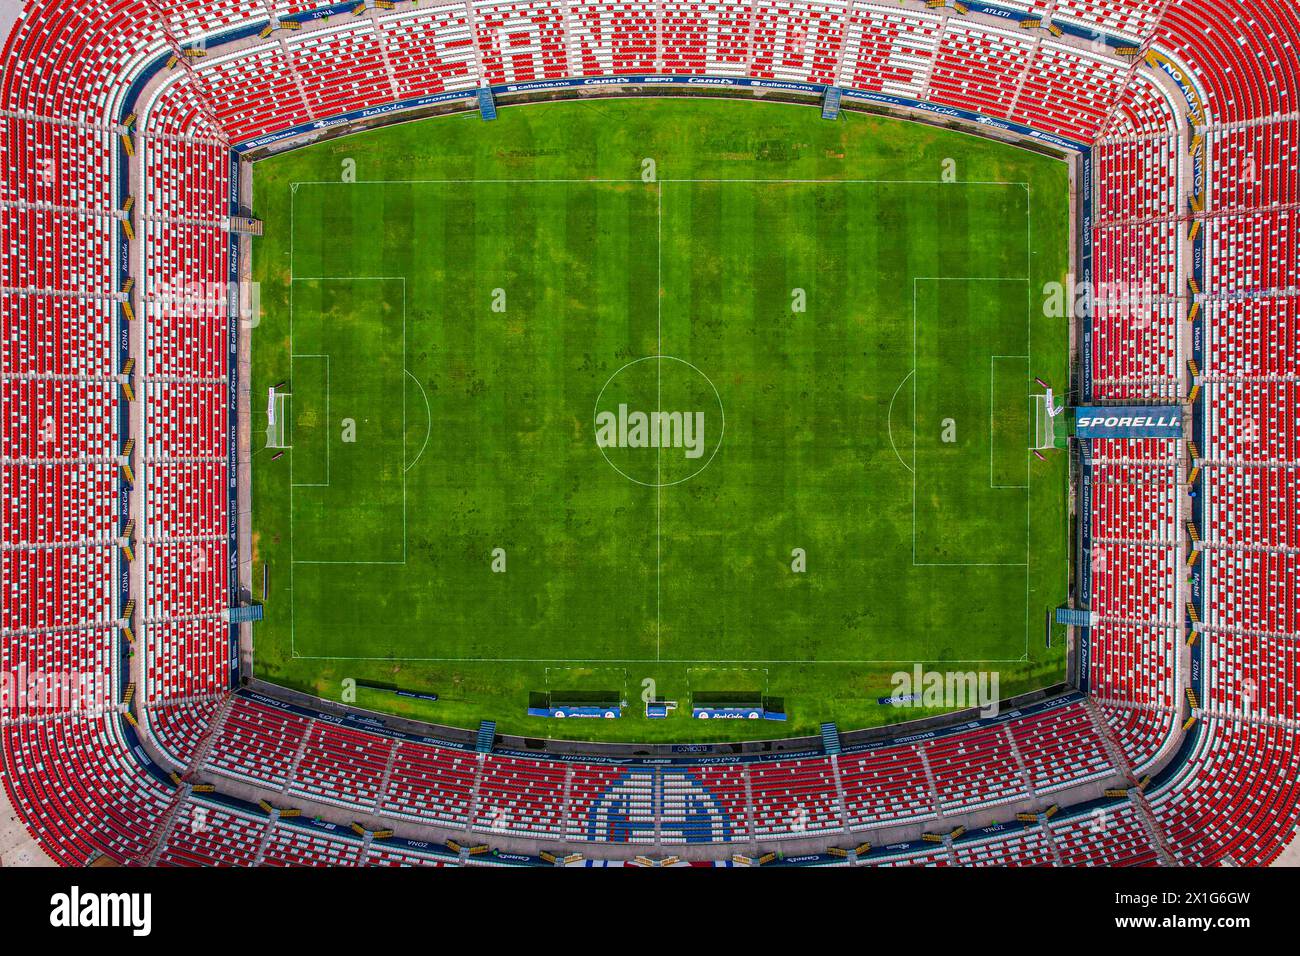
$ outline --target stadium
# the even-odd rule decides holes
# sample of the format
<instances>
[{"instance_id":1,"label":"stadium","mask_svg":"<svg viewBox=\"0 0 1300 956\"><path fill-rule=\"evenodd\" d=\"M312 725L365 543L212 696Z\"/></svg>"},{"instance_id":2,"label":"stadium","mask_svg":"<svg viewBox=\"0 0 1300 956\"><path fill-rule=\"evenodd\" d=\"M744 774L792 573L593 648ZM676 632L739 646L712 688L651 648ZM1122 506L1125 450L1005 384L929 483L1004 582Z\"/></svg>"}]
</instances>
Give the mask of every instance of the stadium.
<instances>
[{"instance_id":1,"label":"stadium","mask_svg":"<svg viewBox=\"0 0 1300 956\"><path fill-rule=\"evenodd\" d=\"M1300 789L1299 293L1300 13L1284 0L762 0L742 4L673 0L25 0L0 25L3 579L0 652L5 864L77 867L1258 867L1292 863Z\"/></svg>"}]
</instances>

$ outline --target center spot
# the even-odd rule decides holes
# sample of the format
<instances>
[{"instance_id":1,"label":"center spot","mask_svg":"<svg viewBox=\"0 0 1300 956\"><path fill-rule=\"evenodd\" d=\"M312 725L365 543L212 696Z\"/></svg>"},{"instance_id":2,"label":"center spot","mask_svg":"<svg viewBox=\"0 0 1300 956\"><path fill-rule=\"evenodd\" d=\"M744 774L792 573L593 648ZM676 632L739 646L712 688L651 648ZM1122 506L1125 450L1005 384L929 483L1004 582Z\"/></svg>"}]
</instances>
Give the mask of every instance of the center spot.
<instances>
[{"instance_id":1,"label":"center spot","mask_svg":"<svg viewBox=\"0 0 1300 956\"><path fill-rule=\"evenodd\" d=\"M719 449L725 428L725 417L720 396L710 379L693 364L674 356L662 355L642 357L623 366L610 377L597 397L593 417L594 439L606 461L620 474L639 485L662 487L683 483L706 469Z\"/></svg>"}]
</instances>

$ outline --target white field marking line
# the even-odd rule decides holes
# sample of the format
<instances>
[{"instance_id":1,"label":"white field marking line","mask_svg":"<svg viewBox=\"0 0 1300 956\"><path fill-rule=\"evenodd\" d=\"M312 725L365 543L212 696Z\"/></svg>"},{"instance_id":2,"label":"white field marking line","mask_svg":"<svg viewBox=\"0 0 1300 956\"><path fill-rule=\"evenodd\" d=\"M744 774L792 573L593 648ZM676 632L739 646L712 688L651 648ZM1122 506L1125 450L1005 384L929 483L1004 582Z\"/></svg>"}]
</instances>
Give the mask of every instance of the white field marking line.
<instances>
[{"instance_id":1,"label":"white field marking line","mask_svg":"<svg viewBox=\"0 0 1300 956\"><path fill-rule=\"evenodd\" d=\"M912 664L918 661L916 657L901 659L751 659L667 659L659 660L647 658L520 658L498 657L365 657L296 655L297 659L343 661L390 661L444 663L518 663L541 664L605 664L734 665L794 664L805 665L888 664ZM949 659L938 663L952 664L967 663L1023 663L1025 658L1005 659L975 658L971 659Z\"/></svg>"},{"instance_id":2,"label":"white field marking line","mask_svg":"<svg viewBox=\"0 0 1300 956\"><path fill-rule=\"evenodd\" d=\"M1031 393L1028 397L1032 403L1034 411L1034 416L1032 440L1036 442L1040 441L1040 432L1042 432L1041 440L1046 441L1046 445L1032 445L1030 450L1045 450L1053 447L1054 433L1052 426L1052 416L1046 412L1047 404L1045 395Z\"/></svg>"},{"instance_id":3,"label":"white field marking line","mask_svg":"<svg viewBox=\"0 0 1300 956\"><path fill-rule=\"evenodd\" d=\"M1026 477L1025 490L1026 520L1025 564L1025 647L1022 659L1027 661L1029 656L1030 602L1032 516L1032 476L1031 455L1025 454ZM1032 258L1033 254L1032 235L1032 194L1030 184L1024 184L1026 209L1026 355L1032 356ZM1031 357L1027 361L1026 388L1032 380L1033 370Z\"/></svg>"},{"instance_id":4,"label":"white field marking line","mask_svg":"<svg viewBox=\"0 0 1300 956\"><path fill-rule=\"evenodd\" d=\"M1029 438L1031 450L1037 450L1040 419L1038 404L1035 400L1036 396L1030 394L1029 399L1031 409L1029 418L1030 429Z\"/></svg>"},{"instance_id":5,"label":"white field marking line","mask_svg":"<svg viewBox=\"0 0 1300 956\"><path fill-rule=\"evenodd\" d=\"M418 462L424 451L431 436L432 427L431 408L428 401L427 394L419 380L406 369L404 369L405 374L411 378L420 390L426 406L427 423L426 434L425 438L420 450L415 459L403 470L408 471Z\"/></svg>"},{"instance_id":6,"label":"white field marking line","mask_svg":"<svg viewBox=\"0 0 1300 956\"><path fill-rule=\"evenodd\" d=\"M621 675L622 689L621 700L628 701L628 673L625 667L612 667L592 668L592 670L606 670ZM569 671L575 669L570 667L555 667L547 666L544 670L544 685L546 692L550 693L550 674L552 670L561 671ZM602 659L592 659L589 663L600 663ZM390 658L394 660L414 660L403 658Z\"/></svg>"},{"instance_id":7,"label":"white field marking line","mask_svg":"<svg viewBox=\"0 0 1300 956\"><path fill-rule=\"evenodd\" d=\"M1025 562L917 562L916 557L916 459L917 435L916 378L913 377L913 459L912 478L913 514L912 527L912 567L1026 567L1026 581L1028 578L1029 555L1027 551ZM918 319L917 300L917 284L922 281L971 281L1024 282L1030 289L1028 277L957 277L915 276L913 280L913 318L914 372L917 365L917 323Z\"/></svg>"},{"instance_id":8,"label":"white field marking line","mask_svg":"<svg viewBox=\"0 0 1300 956\"><path fill-rule=\"evenodd\" d=\"M292 421L292 391L282 396L279 403L283 420L283 427L290 428ZM291 442L287 447L288 450L292 450L293 446Z\"/></svg>"},{"instance_id":9,"label":"white field marking line","mask_svg":"<svg viewBox=\"0 0 1300 956\"><path fill-rule=\"evenodd\" d=\"M402 281L402 370L406 373L407 349L407 283L404 275ZM403 487L403 530L402 541L403 565L407 559L408 540L407 529L407 486L406 471L404 468L402 481ZM406 397L406 390L403 386L402 393L402 406L403 424L401 438L402 460L405 461L405 448L407 420Z\"/></svg>"},{"instance_id":10,"label":"white field marking line","mask_svg":"<svg viewBox=\"0 0 1300 956\"><path fill-rule=\"evenodd\" d=\"M1032 258L1033 254L1032 235L1032 186L1027 182L1022 184L1026 193L1026 275L1027 279L1032 276Z\"/></svg>"},{"instance_id":11,"label":"white field marking line","mask_svg":"<svg viewBox=\"0 0 1300 956\"><path fill-rule=\"evenodd\" d=\"M890 402L887 414L887 427L891 446L896 456L906 469L911 472L912 468L903 460L896 447L892 433L892 409L898 393L911 377L915 375L916 370L914 367L900 382L893 395Z\"/></svg>"},{"instance_id":12,"label":"white field marking line","mask_svg":"<svg viewBox=\"0 0 1300 956\"><path fill-rule=\"evenodd\" d=\"M741 183L826 185L843 184L885 184L898 185L913 184L944 185L1023 186L1028 194L1031 186L1026 182L994 181L971 181L959 183L944 183L940 180L875 180L871 179L829 180L715 179L658 179L662 202L662 182L699 183ZM292 608L292 567L294 562L291 556L291 656L299 659L364 661L369 660L392 660L442 662L555 663L655 663L647 659L517 658L472 658L310 657L298 655L294 646L294 626ZM456 184L491 183L594 183L635 183L641 180L635 179L500 179L479 180L471 179L424 180L364 180L358 184L441 183ZM915 659L851 659L811 661L798 659L757 661L745 659L691 660L670 660L663 663L733 664L756 663L806 664L811 663L840 664L906 663ZM947 663L1020 663L1028 659L1028 560L1024 565L986 564L938 565L979 567L994 566L1026 566L1026 655L1018 659L955 659ZM292 199L298 185L341 185L340 181L302 181L291 183L290 288L290 343L292 352L292 275L294 240L294 208ZM916 283L918 279L934 281L1030 281L1028 277L1019 280L1000 277L914 277L914 365L916 354ZM372 277L339 276L335 277L310 277L318 279L363 279L402 278L404 306L404 366L405 362L405 277ZM913 475L913 563L915 567L915 467L909 469ZM404 480L404 520L403 543L405 555L406 522L405 479ZM916 459L916 435L914 422L913 433L913 467ZM292 490L291 486L290 528L292 556ZM913 367L914 416L916 384ZM1027 529L1027 555L1028 559L1029 534ZM1033 255L1031 244L1027 259ZM1030 504L1027 496L1027 515L1030 509ZM1031 472L1028 460L1025 467ZM292 475L292 455L290 467ZM661 300L658 304L661 313ZM659 256L662 251L660 242ZM662 336L660 323L660 341Z\"/></svg>"},{"instance_id":13,"label":"white field marking line","mask_svg":"<svg viewBox=\"0 0 1300 956\"><path fill-rule=\"evenodd\" d=\"M369 565L402 566L406 564L406 560L360 560L352 561L330 560L295 559L295 565Z\"/></svg>"},{"instance_id":14,"label":"white field marking line","mask_svg":"<svg viewBox=\"0 0 1300 956\"><path fill-rule=\"evenodd\" d=\"M743 667L732 667L727 669L742 672L752 671L762 674L763 682L762 696L767 697L770 690L770 668L754 666ZM707 669L687 666L685 670L686 688L686 695L688 700L693 699L691 680L692 674L696 672L707 674ZM752 663L778 663L774 661L760 661L755 662L747 661L691 661L679 663L693 663L726 664L739 663L743 664Z\"/></svg>"},{"instance_id":15,"label":"white field marking line","mask_svg":"<svg viewBox=\"0 0 1300 956\"><path fill-rule=\"evenodd\" d=\"M395 661L438 663L489 663L568 664L598 663L611 664L698 664L702 665L735 664L815 664L826 665L899 664L915 663L916 658L896 659L723 659L662 659L657 646L657 658L513 658L491 657L381 657L312 656L301 659L345 661ZM993 659L985 657L969 659L952 659L942 662L952 664L974 664L1023 663L1027 660L1029 617L1028 594L1028 560L1023 563L939 563L920 565L931 567L1024 567L1026 579L1026 656L1012 659ZM914 277L913 285L914 299L914 364L916 357L916 286L918 281L1024 281L1029 295L1029 278L985 277ZM917 566L915 560L915 471L913 470L913 565ZM909 376L913 378L914 410L915 416L915 366ZM913 463L916 455L916 432L914 423Z\"/></svg>"},{"instance_id":16,"label":"white field marking line","mask_svg":"<svg viewBox=\"0 0 1300 956\"><path fill-rule=\"evenodd\" d=\"M1049 428L1052 423L1052 416L1045 415L1044 408L1047 404L1047 394L1040 398L1034 395L1035 400L1034 405L1034 442L1039 441L1039 430L1041 421L1045 418ZM1049 433L1047 438L1054 437Z\"/></svg>"},{"instance_id":17,"label":"white field marking line","mask_svg":"<svg viewBox=\"0 0 1300 956\"><path fill-rule=\"evenodd\" d=\"M660 288L662 283L662 183L667 182L711 184L739 183L744 184L796 185L868 185L873 184L906 185L1022 186L1028 191L1029 183L1013 181L965 181L958 183L945 183L940 180L837 179L655 179L658 186L658 271ZM296 195L298 185L314 185L455 184L493 183L508 184L623 184L641 182L637 179L482 179L364 180L346 184L339 181L298 181L290 184L292 194ZM656 522L656 630L657 660L661 653L661 497L659 456L657 453ZM658 335L658 357L662 357L662 293L657 287ZM402 278L405 301L405 277L362 276L301 277L318 280ZM915 471L913 470L913 563L915 567ZM983 280L995 277L919 277L928 279ZM406 494L404 477L404 523L403 540L404 564L406 549ZM291 200L291 284L293 257L293 204ZM661 403L661 375L662 365L660 360L659 371L659 399ZM404 437L405 433L405 392L403 397ZM405 366L405 304L404 300L404 362ZM914 299L914 358L915 354L915 303ZM913 464L915 464L915 434L914 430ZM358 564L363 562L317 562ZM968 564L962 566L1001 566ZM915 383L914 379L914 416L915 412Z\"/></svg>"},{"instance_id":18,"label":"white field marking line","mask_svg":"<svg viewBox=\"0 0 1300 956\"><path fill-rule=\"evenodd\" d=\"M662 183L657 180L657 281L655 290L657 309L657 389L656 412L662 412L662 368L663 346L662 311L663 286L662 279ZM661 592L662 498L661 447L656 447L656 661L661 657Z\"/></svg>"},{"instance_id":19,"label":"white field marking line","mask_svg":"<svg viewBox=\"0 0 1300 956\"><path fill-rule=\"evenodd\" d=\"M289 433L287 424L289 420L289 412L285 411L286 406L291 407L292 392L276 392L275 397L275 406L282 422L286 423L281 436L282 441L286 440ZM293 446L289 443L279 445L266 445L253 451L254 456L265 451L276 451L291 450ZM270 424L268 421L268 430Z\"/></svg>"},{"instance_id":20,"label":"white field marking line","mask_svg":"<svg viewBox=\"0 0 1300 956\"><path fill-rule=\"evenodd\" d=\"M644 182L638 177L632 178L567 178L533 179L504 178L478 179L459 178L447 179L379 180L358 180L354 182L345 183L340 180L316 181L295 181L290 186L315 185L367 185L438 184L459 185L482 184L566 184L570 185L579 184L631 184Z\"/></svg>"},{"instance_id":21,"label":"white field marking line","mask_svg":"<svg viewBox=\"0 0 1300 956\"><path fill-rule=\"evenodd\" d=\"M747 666L728 668L737 672L754 672L762 674L764 679L764 695L770 688L770 671L767 667ZM691 675L696 672L703 672L704 668L686 667L686 674L687 686L689 691ZM705 663L733 663L729 661L711 661ZM734 663L752 663L757 664L762 662L738 661Z\"/></svg>"},{"instance_id":22,"label":"white field marking line","mask_svg":"<svg viewBox=\"0 0 1300 956\"><path fill-rule=\"evenodd\" d=\"M995 402L994 397L994 383L995 375L994 364L997 359L1022 359L1029 365L1029 355L990 355L990 384L989 437L990 441L989 454L989 485L991 489L1027 489L1028 485L1023 484L1007 485L993 483L994 429L993 423Z\"/></svg>"},{"instance_id":23,"label":"white field marking line","mask_svg":"<svg viewBox=\"0 0 1300 956\"><path fill-rule=\"evenodd\" d=\"M859 183L877 183L875 185L906 186L1028 186L1027 182L1004 181L1004 179L964 179L960 182L945 182L941 179L663 179L664 182L771 182L777 185L834 185L838 182Z\"/></svg>"},{"instance_id":24,"label":"white field marking line","mask_svg":"<svg viewBox=\"0 0 1300 956\"><path fill-rule=\"evenodd\" d=\"M651 354L633 360L625 364L615 371L605 383L598 394L593 411L599 409L603 396L611 382L626 369L646 361L657 360L661 365L664 358L677 362L691 369L710 385L718 402L721 422L717 442L707 462L692 474L663 486L672 487L686 483L707 469L720 451L726 428L725 407L715 383L699 367L688 361L677 356L668 354L656 355ZM629 475L611 461L602 447L602 456L612 469L630 482L648 488L656 487L657 483L646 482Z\"/></svg>"},{"instance_id":25,"label":"white field marking line","mask_svg":"<svg viewBox=\"0 0 1300 956\"><path fill-rule=\"evenodd\" d=\"M296 628L294 574L295 561L294 544L294 498L293 465L294 455L289 456L289 549L290 553L289 568L289 581L290 656L292 660L298 658L296 647ZM290 220L289 311L289 336L290 374L292 379L292 357L294 353L293 328L294 300L293 292L294 284L293 270L294 260L295 211L296 187L290 184ZM292 445L292 418L287 424ZM289 388L293 388L291 379Z\"/></svg>"},{"instance_id":26,"label":"white field marking line","mask_svg":"<svg viewBox=\"0 0 1300 956\"><path fill-rule=\"evenodd\" d=\"M330 487L330 479L329 424L331 420L330 411L330 355L323 353L290 354L290 380L293 380L293 362L297 359L324 359L326 368L325 423L323 430L326 454L326 476L324 482L308 483L296 483L294 487Z\"/></svg>"},{"instance_id":27,"label":"white field marking line","mask_svg":"<svg viewBox=\"0 0 1300 956\"><path fill-rule=\"evenodd\" d=\"M549 666L544 669L544 680L549 688L549 676L552 671L567 671L572 669L570 668L551 667ZM622 675L625 681L627 676L626 668L616 667L605 668L605 669ZM604 659L587 659L591 662L597 662Z\"/></svg>"},{"instance_id":28,"label":"white field marking line","mask_svg":"<svg viewBox=\"0 0 1300 956\"><path fill-rule=\"evenodd\" d=\"M289 548L290 552L289 569L289 607L291 659L298 658L296 647L296 617L294 611L295 598L294 579L294 533L293 528L294 500L293 463L294 455L289 456ZM290 239L289 326L289 347L290 357L294 353L293 332L294 299L293 264L294 214L294 200L296 196L296 188L290 186L291 225L290 230ZM285 424L289 431L291 445L292 443L292 419ZM290 363L290 373L292 376L292 357Z\"/></svg>"},{"instance_id":29,"label":"white field marking line","mask_svg":"<svg viewBox=\"0 0 1300 956\"><path fill-rule=\"evenodd\" d=\"M299 181L290 183L291 201L290 254L290 352L293 352L293 282L298 281L368 281L401 280L403 291L403 371L410 374L406 367L406 277L374 275L366 276L346 275L334 276L297 276L293 275L295 224L295 199L299 185L358 185L332 181ZM406 467L403 472L403 557L401 561L309 561L296 559L293 554L293 496L291 455L290 522L290 593L291 657L297 659L336 660L366 660L375 658L335 658L300 655L296 652L296 624L293 605L293 568L296 564L313 565L405 565L407 560L407 496ZM625 184L642 182L640 178L600 180L580 179L529 180L517 179L491 180L360 180L361 184L439 183L456 184L490 183ZM403 393L403 459L406 427L405 387ZM403 660L438 660L422 658L399 658ZM450 658L445 660L479 660Z\"/></svg>"},{"instance_id":30,"label":"white field marking line","mask_svg":"<svg viewBox=\"0 0 1300 956\"><path fill-rule=\"evenodd\" d=\"M949 187L954 186L994 186L1005 187L1018 186L1027 187L1028 183L1011 181L974 181L946 182L942 180L854 179L777 179L747 178L732 179L728 178L669 179L661 181L675 183L716 184L732 183L785 185L836 185L840 184L857 185L875 184L888 185L941 185Z\"/></svg>"},{"instance_id":31,"label":"white field marking line","mask_svg":"<svg viewBox=\"0 0 1300 956\"><path fill-rule=\"evenodd\" d=\"M916 473L913 469L913 517L912 528L913 550L913 566L938 567L1023 567L1025 580L1025 651L1021 658L996 661L990 659L989 663L1024 663L1029 659L1030 595L1030 531L1032 494L1029 485L1033 475L1028 455L1026 455L1027 483L1024 487L1027 513L1025 563L1001 563L993 562L971 563L916 563ZM1028 274L1022 278L996 277L961 277L959 281L1019 281L1025 283L1027 300L1026 323L1026 351L1031 354L1030 332L1032 308L1032 289L1031 278ZM919 281L952 281L959 277L913 277L913 310L914 370L917 358L917 285ZM915 468L917 432L916 419L916 379L913 383L914 407L913 434L913 464ZM1030 366L1028 375L1032 377L1032 360L1028 359ZM970 661L959 660L944 663L969 663ZM887 663L882 660L872 663Z\"/></svg>"},{"instance_id":32,"label":"white field marking line","mask_svg":"<svg viewBox=\"0 0 1300 956\"><path fill-rule=\"evenodd\" d=\"M293 555L292 524L293 496L291 483L290 517L291 531L291 570L294 565L363 565L404 566L408 559L408 535L407 530L408 502L406 472L404 468L403 475L403 510L402 559L384 561L376 560L315 560L297 559ZM407 358L406 341L407 308L406 299L406 276L317 276L311 277L293 276L291 263L290 290L290 342L292 355L292 285L298 281L401 281L403 305L402 359L403 371L408 374L405 363ZM320 659L297 654L294 649L295 624L291 590L290 614L291 624L291 656L300 659ZM402 447L405 461L406 408L405 387L403 384Z\"/></svg>"},{"instance_id":33,"label":"white field marking line","mask_svg":"<svg viewBox=\"0 0 1300 956\"><path fill-rule=\"evenodd\" d=\"M1012 181L972 181L946 182L942 180L894 179L771 179L749 178L656 178L657 183L708 184L740 183L745 184L799 185L873 184L888 185L942 185L948 187L968 186L1029 187L1028 182ZM554 178L532 179L504 178L475 179L469 178L431 179L363 180L347 183L337 180L315 181L297 181L290 183L291 188L306 185L336 186L423 184L591 184L626 184L641 183L642 179L638 178Z\"/></svg>"}]
</instances>

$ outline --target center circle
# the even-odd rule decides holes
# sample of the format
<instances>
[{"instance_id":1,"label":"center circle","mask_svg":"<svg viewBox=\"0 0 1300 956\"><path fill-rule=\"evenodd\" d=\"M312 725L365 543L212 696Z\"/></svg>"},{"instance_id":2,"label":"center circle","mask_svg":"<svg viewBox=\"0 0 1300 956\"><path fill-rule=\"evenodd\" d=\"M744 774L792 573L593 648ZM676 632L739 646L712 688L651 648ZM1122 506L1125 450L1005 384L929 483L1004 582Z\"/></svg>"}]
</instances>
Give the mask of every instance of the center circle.
<instances>
[{"instance_id":1,"label":"center circle","mask_svg":"<svg viewBox=\"0 0 1300 956\"><path fill-rule=\"evenodd\" d=\"M696 365L671 355L650 355L631 361L613 373L598 394L593 413L593 431L597 446L610 466L629 481L648 487L667 487L688 481L709 466L720 447L725 429L725 416L720 395L711 380Z\"/></svg>"}]
</instances>

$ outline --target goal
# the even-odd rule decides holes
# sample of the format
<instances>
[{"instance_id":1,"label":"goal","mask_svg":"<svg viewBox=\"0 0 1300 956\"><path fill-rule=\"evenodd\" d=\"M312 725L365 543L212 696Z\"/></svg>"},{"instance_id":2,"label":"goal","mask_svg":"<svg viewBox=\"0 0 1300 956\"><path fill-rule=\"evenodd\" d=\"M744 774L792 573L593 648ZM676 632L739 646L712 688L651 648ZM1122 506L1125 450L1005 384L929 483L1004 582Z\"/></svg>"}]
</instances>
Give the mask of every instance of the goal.
<instances>
[{"instance_id":1,"label":"goal","mask_svg":"<svg viewBox=\"0 0 1300 956\"><path fill-rule=\"evenodd\" d=\"M1033 432L1031 450L1041 450L1054 447L1055 441L1054 417L1050 403L1050 393L1045 395L1041 394L1032 395L1033 405Z\"/></svg>"},{"instance_id":2,"label":"goal","mask_svg":"<svg viewBox=\"0 0 1300 956\"><path fill-rule=\"evenodd\" d=\"M286 424L288 416L288 401L291 396L287 393L278 393L273 386L268 391L266 442L265 448L282 449L290 447L286 442Z\"/></svg>"}]
</instances>

